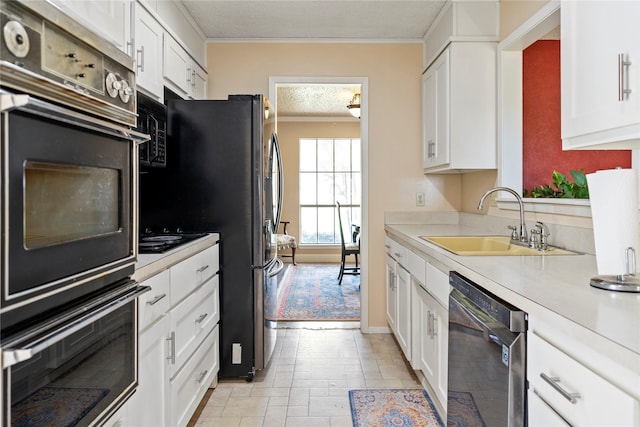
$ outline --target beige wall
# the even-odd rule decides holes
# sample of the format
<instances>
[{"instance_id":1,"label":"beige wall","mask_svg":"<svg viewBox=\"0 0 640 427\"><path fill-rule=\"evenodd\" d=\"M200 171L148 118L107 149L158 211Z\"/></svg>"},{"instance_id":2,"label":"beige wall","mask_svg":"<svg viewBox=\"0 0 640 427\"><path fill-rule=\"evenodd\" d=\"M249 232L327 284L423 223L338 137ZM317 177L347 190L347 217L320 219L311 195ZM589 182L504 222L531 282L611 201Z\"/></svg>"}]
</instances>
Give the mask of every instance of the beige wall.
<instances>
[{"instance_id":1,"label":"beige wall","mask_svg":"<svg viewBox=\"0 0 640 427\"><path fill-rule=\"evenodd\" d=\"M437 210L460 210L460 176L424 176L421 167L421 93L422 47L420 43L393 44L321 43L220 43L210 42L207 47L208 69L208 94L210 98L223 99L230 93L269 93L269 76L316 77L368 77L369 98L368 109L368 176L364 185L368 192L368 214L369 228L365 242L368 255L366 262L368 296L369 327L385 327L384 211ZM419 191L425 193L427 207L415 208L415 194Z\"/></svg>"}]
</instances>

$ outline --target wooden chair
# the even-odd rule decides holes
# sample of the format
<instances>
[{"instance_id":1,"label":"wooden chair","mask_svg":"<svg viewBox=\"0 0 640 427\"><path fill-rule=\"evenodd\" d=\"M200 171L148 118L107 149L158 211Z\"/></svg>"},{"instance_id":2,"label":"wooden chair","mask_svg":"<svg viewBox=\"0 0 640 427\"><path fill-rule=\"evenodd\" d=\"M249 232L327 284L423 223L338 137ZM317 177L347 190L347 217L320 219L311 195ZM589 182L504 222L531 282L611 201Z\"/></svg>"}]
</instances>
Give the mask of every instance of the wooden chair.
<instances>
[{"instance_id":1,"label":"wooden chair","mask_svg":"<svg viewBox=\"0 0 640 427\"><path fill-rule=\"evenodd\" d=\"M287 226L290 224L290 221L279 221L283 226L283 234L277 234L277 244L278 256L283 257L292 258L292 264L296 265L295 259L295 255L297 246L297 242L295 237L288 234ZM291 255L285 255L281 254L281 250L288 250L289 248L291 251Z\"/></svg>"},{"instance_id":2,"label":"wooden chair","mask_svg":"<svg viewBox=\"0 0 640 427\"><path fill-rule=\"evenodd\" d=\"M358 256L360 253L359 238L357 242L345 242L340 209L340 203L336 201L341 242L341 265L338 279L340 285L344 274L355 275L360 275L360 268L358 264ZM355 258L355 267L346 267L346 257L353 254Z\"/></svg>"}]
</instances>

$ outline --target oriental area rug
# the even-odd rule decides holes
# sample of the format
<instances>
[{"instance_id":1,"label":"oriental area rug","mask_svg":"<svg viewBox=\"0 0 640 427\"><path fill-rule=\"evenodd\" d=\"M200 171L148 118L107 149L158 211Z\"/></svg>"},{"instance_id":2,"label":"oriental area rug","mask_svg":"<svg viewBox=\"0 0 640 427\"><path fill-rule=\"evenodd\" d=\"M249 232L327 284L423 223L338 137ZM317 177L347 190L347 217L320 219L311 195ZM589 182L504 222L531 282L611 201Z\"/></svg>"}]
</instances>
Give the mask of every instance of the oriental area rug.
<instances>
[{"instance_id":1,"label":"oriental area rug","mask_svg":"<svg viewBox=\"0 0 640 427\"><path fill-rule=\"evenodd\" d=\"M276 319L284 321L360 321L360 294L359 290L360 276L344 276L341 286L338 282L339 264L299 264L294 266L289 264L287 272L283 275L279 293L279 304Z\"/></svg>"},{"instance_id":2,"label":"oriental area rug","mask_svg":"<svg viewBox=\"0 0 640 427\"><path fill-rule=\"evenodd\" d=\"M353 427L445 427L443 421L438 414L432 401L424 389L360 389L348 391L351 408Z\"/></svg>"},{"instance_id":3,"label":"oriental area rug","mask_svg":"<svg viewBox=\"0 0 640 427\"><path fill-rule=\"evenodd\" d=\"M55 387L45 386L12 406L12 418L15 422L14 426L24 427L57 426L76 426L88 412L109 393L109 389L95 388Z\"/></svg>"}]
</instances>

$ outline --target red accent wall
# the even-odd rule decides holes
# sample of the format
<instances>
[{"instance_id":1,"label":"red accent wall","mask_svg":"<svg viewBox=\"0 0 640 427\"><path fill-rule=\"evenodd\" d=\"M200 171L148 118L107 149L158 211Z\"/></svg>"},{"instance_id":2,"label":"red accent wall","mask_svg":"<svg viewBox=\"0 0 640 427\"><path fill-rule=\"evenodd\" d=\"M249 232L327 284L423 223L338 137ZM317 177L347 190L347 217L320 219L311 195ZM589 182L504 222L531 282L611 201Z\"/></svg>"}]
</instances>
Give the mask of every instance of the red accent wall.
<instances>
[{"instance_id":1,"label":"red accent wall","mask_svg":"<svg viewBox=\"0 0 640 427\"><path fill-rule=\"evenodd\" d=\"M569 171L584 169L587 174L602 169L611 169L619 166L625 168L631 167L631 150L592 150L562 151L561 131L560 82L560 42L556 40L539 40L523 51L523 187L529 190L538 185L552 183L552 171L557 170L571 179Z\"/></svg>"}]
</instances>

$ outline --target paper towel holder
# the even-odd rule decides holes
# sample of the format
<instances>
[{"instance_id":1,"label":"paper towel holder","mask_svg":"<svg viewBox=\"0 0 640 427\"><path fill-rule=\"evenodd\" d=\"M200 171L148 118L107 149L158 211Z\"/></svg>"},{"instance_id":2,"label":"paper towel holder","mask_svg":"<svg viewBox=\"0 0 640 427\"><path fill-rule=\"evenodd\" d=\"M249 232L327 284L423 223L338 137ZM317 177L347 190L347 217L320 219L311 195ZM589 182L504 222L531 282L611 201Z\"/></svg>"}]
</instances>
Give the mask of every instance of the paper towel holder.
<instances>
[{"instance_id":1,"label":"paper towel holder","mask_svg":"<svg viewBox=\"0 0 640 427\"><path fill-rule=\"evenodd\" d=\"M640 293L640 281L636 276L636 259L634 247L627 247L625 250L625 261L627 273L620 275L602 275L594 277L590 281L590 285L594 287L606 290L625 292L631 292Z\"/></svg>"}]
</instances>

